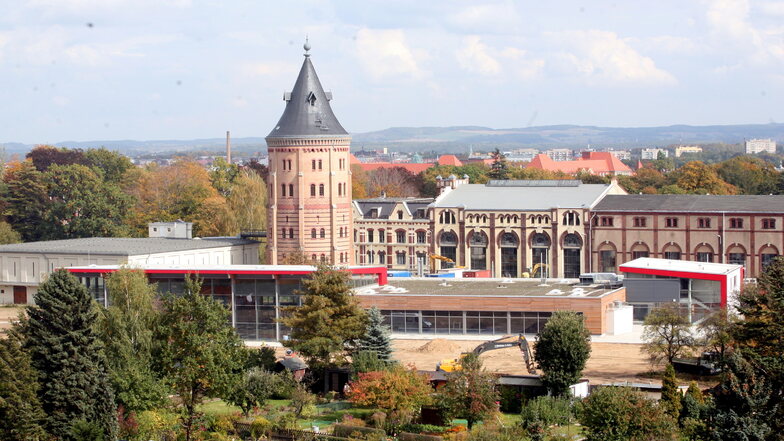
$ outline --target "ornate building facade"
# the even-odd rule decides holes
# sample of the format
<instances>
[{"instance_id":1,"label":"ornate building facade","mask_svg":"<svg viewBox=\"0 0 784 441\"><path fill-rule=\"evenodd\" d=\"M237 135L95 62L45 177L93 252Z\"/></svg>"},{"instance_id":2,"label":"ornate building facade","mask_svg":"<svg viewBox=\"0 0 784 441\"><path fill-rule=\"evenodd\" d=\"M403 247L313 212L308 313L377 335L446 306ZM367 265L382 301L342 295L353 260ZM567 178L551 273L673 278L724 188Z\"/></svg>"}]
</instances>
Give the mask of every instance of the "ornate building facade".
<instances>
[{"instance_id":1,"label":"ornate building facade","mask_svg":"<svg viewBox=\"0 0 784 441\"><path fill-rule=\"evenodd\" d=\"M350 136L337 120L329 104L333 94L324 91L310 59L310 46L306 43L304 61L292 91L284 94L285 110L275 127L266 138L269 157L269 194L267 263L278 264L285 262L288 255L303 253L306 258L338 264L353 264L354 259L352 227L351 182L349 160Z\"/></svg>"}]
</instances>

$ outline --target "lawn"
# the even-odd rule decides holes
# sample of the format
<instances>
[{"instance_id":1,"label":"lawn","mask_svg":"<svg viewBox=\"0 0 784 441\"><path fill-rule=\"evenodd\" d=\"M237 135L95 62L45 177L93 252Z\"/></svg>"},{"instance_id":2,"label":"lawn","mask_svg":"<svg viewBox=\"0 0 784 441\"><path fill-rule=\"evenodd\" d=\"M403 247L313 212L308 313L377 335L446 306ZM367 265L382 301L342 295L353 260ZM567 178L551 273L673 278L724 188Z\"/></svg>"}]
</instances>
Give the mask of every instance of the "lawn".
<instances>
[{"instance_id":1,"label":"lawn","mask_svg":"<svg viewBox=\"0 0 784 441\"><path fill-rule=\"evenodd\" d=\"M240 408L229 404L221 400L215 400L203 404L198 407L198 411L202 412L206 415L217 416L228 415L236 413L242 413ZM275 409L289 404L290 400L269 400L265 403Z\"/></svg>"}]
</instances>

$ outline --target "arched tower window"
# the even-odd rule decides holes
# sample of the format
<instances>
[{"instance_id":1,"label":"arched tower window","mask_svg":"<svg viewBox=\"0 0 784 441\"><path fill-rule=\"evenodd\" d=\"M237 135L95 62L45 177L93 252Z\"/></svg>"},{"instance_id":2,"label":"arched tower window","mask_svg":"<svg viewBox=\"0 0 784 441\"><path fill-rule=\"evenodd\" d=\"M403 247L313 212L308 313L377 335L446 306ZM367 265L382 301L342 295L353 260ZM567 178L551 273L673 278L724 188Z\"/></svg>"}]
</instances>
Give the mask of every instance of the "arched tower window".
<instances>
[{"instance_id":1,"label":"arched tower window","mask_svg":"<svg viewBox=\"0 0 784 441\"><path fill-rule=\"evenodd\" d=\"M310 188L311 197L315 197L316 195L316 185L311 183Z\"/></svg>"},{"instance_id":2,"label":"arched tower window","mask_svg":"<svg viewBox=\"0 0 784 441\"><path fill-rule=\"evenodd\" d=\"M324 196L324 184L319 184L319 196Z\"/></svg>"}]
</instances>

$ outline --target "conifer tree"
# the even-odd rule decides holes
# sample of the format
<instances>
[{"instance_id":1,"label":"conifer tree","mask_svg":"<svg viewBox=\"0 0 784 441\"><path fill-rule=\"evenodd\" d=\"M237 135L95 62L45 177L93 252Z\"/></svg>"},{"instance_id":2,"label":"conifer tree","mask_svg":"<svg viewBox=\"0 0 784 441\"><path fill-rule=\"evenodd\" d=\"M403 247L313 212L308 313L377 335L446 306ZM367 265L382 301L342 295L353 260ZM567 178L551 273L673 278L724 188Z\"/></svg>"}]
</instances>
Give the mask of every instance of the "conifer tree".
<instances>
[{"instance_id":1,"label":"conifer tree","mask_svg":"<svg viewBox=\"0 0 784 441\"><path fill-rule=\"evenodd\" d=\"M387 362L391 360L392 351L390 339L390 332L389 327L383 324L383 316L378 308L372 307L367 312L367 317L368 321L365 333L360 339L357 346L359 351L374 351L380 360Z\"/></svg>"},{"instance_id":2,"label":"conifer tree","mask_svg":"<svg viewBox=\"0 0 784 441\"><path fill-rule=\"evenodd\" d=\"M29 356L22 348L21 336L13 331L8 337L0 340L0 439L8 441L36 441L44 438L44 432L41 425L44 415L37 397L37 392L39 388L36 372L32 368Z\"/></svg>"},{"instance_id":3,"label":"conifer tree","mask_svg":"<svg viewBox=\"0 0 784 441\"><path fill-rule=\"evenodd\" d=\"M490 154L493 160L491 165L491 169L488 175L490 179L500 180L504 180L509 178L509 171L508 166L505 155L497 148Z\"/></svg>"},{"instance_id":4,"label":"conifer tree","mask_svg":"<svg viewBox=\"0 0 784 441\"><path fill-rule=\"evenodd\" d=\"M335 364L344 364L347 350L354 346L365 330L366 315L359 305L351 290L349 273L323 264L303 282L304 289L301 293L303 297L301 306L285 308L284 312L289 315L282 319L282 323L291 328L291 339L288 345L303 355L312 369L317 370Z\"/></svg>"},{"instance_id":5,"label":"conifer tree","mask_svg":"<svg viewBox=\"0 0 784 441\"><path fill-rule=\"evenodd\" d=\"M668 364L662 378L662 384L660 404L664 409L667 414L676 419L679 417L681 409L681 397L677 385L677 381L674 368L672 364Z\"/></svg>"},{"instance_id":6,"label":"conifer tree","mask_svg":"<svg viewBox=\"0 0 784 441\"><path fill-rule=\"evenodd\" d=\"M38 396L46 416L44 426L47 432L57 438L70 440L74 422L81 420L89 421L99 426L107 439L114 439L117 428L116 409L101 343L94 330L97 314L97 309L86 288L66 270L60 269L51 274L48 280L41 285L34 297L35 305L28 308L28 319L22 327L26 347L29 352L33 366L39 374L40 389Z\"/></svg>"}]
</instances>

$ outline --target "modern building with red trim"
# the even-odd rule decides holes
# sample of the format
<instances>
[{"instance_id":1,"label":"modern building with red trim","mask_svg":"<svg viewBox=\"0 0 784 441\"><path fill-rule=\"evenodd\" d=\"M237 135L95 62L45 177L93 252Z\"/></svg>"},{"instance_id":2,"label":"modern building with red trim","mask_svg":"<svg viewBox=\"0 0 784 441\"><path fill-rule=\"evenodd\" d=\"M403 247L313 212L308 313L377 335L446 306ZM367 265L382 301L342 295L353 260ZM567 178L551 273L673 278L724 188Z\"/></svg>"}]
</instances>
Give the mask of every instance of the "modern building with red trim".
<instances>
[{"instance_id":1,"label":"modern building with red trim","mask_svg":"<svg viewBox=\"0 0 784 441\"><path fill-rule=\"evenodd\" d=\"M743 285L745 271L742 265L650 258L644 257L620 265L619 270L625 275L624 284L627 290L627 302L634 306L636 318L642 319L652 307L665 302L679 302L694 323L707 315L720 309L734 304Z\"/></svg>"},{"instance_id":2,"label":"modern building with red trim","mask_svg":"<svg viewBox=\"0 0 784 441\"><path fill-rule=\"evenodd\" d=\"M184 289L186 276L197 275L202 281L202 294L210 296L226 305L231 310L231 323L244 340L265 340L286 341L291 330L277 321L285 307L301 305L301 298L302 280L316 270L316 266L302 265L225 265L186 268L180 267L150 266L139 268L146 273L150 282L156 284L159 293L181 294ZM120 269L120 265L91 265L66 268L85 285L96 300L104 305L108 303L105 281L106 276ZM350 266L343 268L350 273L354 288L369 285L387 285L387 268L366 266Z\"/></svg>"}]
</instances>

